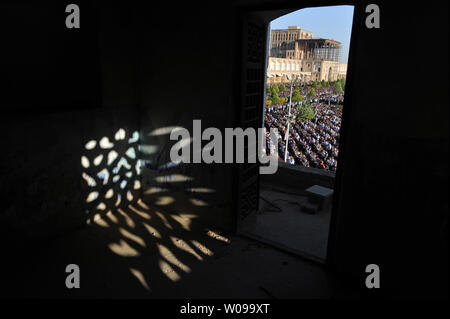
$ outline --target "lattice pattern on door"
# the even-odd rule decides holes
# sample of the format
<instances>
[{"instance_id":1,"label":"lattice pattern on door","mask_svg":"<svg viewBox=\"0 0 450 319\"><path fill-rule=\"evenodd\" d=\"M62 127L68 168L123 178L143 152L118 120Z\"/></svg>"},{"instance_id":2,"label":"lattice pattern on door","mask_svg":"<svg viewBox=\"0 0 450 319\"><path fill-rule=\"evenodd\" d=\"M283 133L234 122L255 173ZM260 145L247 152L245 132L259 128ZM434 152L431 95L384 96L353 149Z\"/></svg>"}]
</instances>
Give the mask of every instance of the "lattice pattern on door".
<instances>
[{"instance_id":1,"label":"lattice pattern on door","mask_svg":"<svg viewBox=\"0 0 450 319\"><path fill-rule=\"evenodd\" d=\"M259 26L253 23L248 23L248 32L247 37L248 41L247 52L247 60L251 62L262 62L264 54L263 50L264 50L264 26Z\"/></svg>"},{"instance_id":2,"label":"lattice pattern on door","mask_svg":"<svg viewBox=\"0 0 450 319\"><path fill-rule=\"evenodd\" d=\"M247 36L245 40L246 50L244 51L246 54L244 66L244 75L243 79L244 83L243 90L244 88L241 110L241 124L244 129L251 127L257 130L262 125L262 108L264 100L264 71L265 65L264 56L265 40L264 36L265 32L265 28L263 24L259 25L249 22L247 24ZM239 166L239 174L240 183L239 204L240 209L239 214L241 220L245 218L252 213L256 212L258 208L259 192L259 163L246 163Z\"/></svg>"}]
</instances>

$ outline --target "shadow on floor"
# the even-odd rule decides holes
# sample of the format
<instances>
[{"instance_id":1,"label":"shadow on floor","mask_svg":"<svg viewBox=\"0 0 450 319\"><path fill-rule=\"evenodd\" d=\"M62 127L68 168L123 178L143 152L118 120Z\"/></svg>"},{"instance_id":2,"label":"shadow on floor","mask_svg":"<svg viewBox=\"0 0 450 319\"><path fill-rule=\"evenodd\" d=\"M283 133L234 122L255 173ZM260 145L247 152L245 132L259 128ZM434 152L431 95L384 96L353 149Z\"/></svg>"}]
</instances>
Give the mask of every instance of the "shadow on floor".
<instances>
[{"instance_id":1,"label":"shadow on floor","mask_svg":"<svg viewBox=\"0 0 450 319\"><path fill-rule=\"evenodd\" d=\"M137 205L126 210L122 209L96 220L77 231L51 240L29 243L15 254L14 258L4 259L10 261L7 273L3 272L7 278L2 297L55 298L329 298L346 289L342 284L321 266L247 239L220 234L204 228L192 216L172 214L146 205L143 201L139 200ZM69 289L65 288L65 267L69 264L76 264L80 266L81 289Z\"/></svg>"},{"instance_id":2,"label":"shadow on floor","mask_svg":"<svg viewBox=\"0 0 450 319\"><path fill-rule=\"evenodd\" d=\"M302 210L301 206L309 201L305 194L295 194L263 184L261 187L259 209L258 213L253 218L249 218L243 226L243 230L249 237L261 240L267 243L296 254L324 263L326 259L327 245L331 213L331 206L314 214Z\"/></svg>"}]
</instances>

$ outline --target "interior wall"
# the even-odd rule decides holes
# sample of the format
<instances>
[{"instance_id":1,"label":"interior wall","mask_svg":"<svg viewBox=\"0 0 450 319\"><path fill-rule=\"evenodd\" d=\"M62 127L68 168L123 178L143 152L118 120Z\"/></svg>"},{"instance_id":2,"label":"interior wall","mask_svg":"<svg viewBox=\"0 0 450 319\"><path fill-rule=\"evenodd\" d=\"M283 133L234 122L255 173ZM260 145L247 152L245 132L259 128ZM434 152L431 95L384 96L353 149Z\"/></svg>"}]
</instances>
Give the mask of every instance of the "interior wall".
<instances>
[{"instance_id":1,"label":"interior wall","mask_svg":"<svg viewBox=\"0 0 450 319\"><path fill-rule=\"evenodd\" d=\"M335 231L330 241L330 262L340 271L351 274L363 291L368 292L364 285L366 275L365 267L373 262L381 268L383 289L369 292L377 295L393 297L434 297L448 294L448 259L446 250L448 238L448 138L448 42L441 40L448 37L448 28L442 28L442 22L447 20L448 4L430 2L423 6L410 5L398 6L384 1L379 4L381 11L381 29L369 29L365 27L365 13L363 4L356 7L355 30L349 64L349 76L346 89L341 150L343 160L337 176L338 195L335 199ZM432 55L432 61L441 61L433 68L427 59L423 59L423 50L415 49L423 41L430 43L439 43Z\"/></svg>"},{"instance_id":2,"label":"interior wall","mask_svg":"<svg viewBox=\"0 0 450 319\"><path fill-rule=\"evenodd\" d=\"M175 165L169 169L162 166L170 162L170 149L176 142L170 140L170 129L176 126L188 129L193 139L193 120L201 120L202 131L209 127L219 128L224 138L225 127L233 127L236 106L234 102L235 60L238 45L237 40L241 36L237 32L238 17L233 12L233 8L225 3L208 2L198 6L187 4L180 4L176 11L163 4L143 6L138 7L139 52L140 62L139 66L141 110L142 157L146 165L143 174L143 189L145 201L151 203L167 211L196 215L197 220L206 225L232 231L235 217L233 211L232 166L228 164L205 164L195 163Z\"/></svg>"},{"instance_id":3,"label":"interior wall","mask_svg":"<svg viewBox=\"0 0 450 319\"><path fill-rule=\"evenodd\" d=\"M2 177L0 187L6 197L0 217L6 233L25 242L28 238L51 237L82 227L98 210L95 205L105 202L107 211L115 208L116 195L121 195L123 206L128 192L132 190L134 201L141 197L167 211L197 215L200 222L233 232L234 219L233 210L232 167L228 164L188 164L166 169L159 167L169 162L170 143L168 133L157 136L148 135L155 130L175 126L191 128L193 119L201 119L203 129L212 126L221 129L234 126L234 84L237 43L236 38L240 38L237 15L232 6L206 3L202 6L180 5L176 11L168 4L119 4L80 1L81 28L68 30L65 26L65 5L50 2L37 4L2 4L2 33L12 27L17 33L5 33L6 56L1 62L7 86L2 104L1 128L3 135L1 145L5 152L1 164ZM134 174L130 179L124 175L131 170L123 169L117 174L129 184L123 189L111 184L113 167L122 156L127 159ZM131 145L136 151L136 159L129 159L125 154L130 146L125 142L132 138L134 132L139 132L139 143ZM106 186L95 175L105 168L110 170L110 181ZM113 150L119 153L114 165L106 165L108 154ZM190 180L183 182L173 182L163 178L181 174ZM91 188L83 178L83 173L95 178L97 186ZM105 137L114 144L113 148L102 149L99 142ZM111 186L115 192L113 199L105 200L105 193ZM92 192L98 192L99 197L91 203L85 202ZM159 194L148 194L152 187L167 190ZM93 165L95 157L104 156L100 166ZM87 142L97 142L94 150L87 150ZM150 155L144 152L150 147L158 150ZM126 136L115 139L121 128ZM141 182L139 191L134 188L134 181ZM87 157L89 168L84 167L83 157Z\"/></svg>"},{"instance_id":4,"label":"interior wall","mask_svg":"<svg viewBox=\"0 0 450 319\"><path fill-rule=\"evenodd\" d=\"M132 27L123 11L105 6L101 7L82 2L83 9L82 29L65 29L65 5L52 4L2 4L1 31L5 33L4 56L1 61L5 86L1 106L0 126L2 137L0 141L3 150L0 187L3 200L0 217L3 236L8 235L16 241L24 241L63 234L83 226L95 208L85 201L91 191L107 191L97 180L97 187L91 188L82 177L83 172L92 176L105 167L108 151L115 150L121 158L127 150L117 144L110 150L100 149L99 142L104 137L115 143L115 134L121 127L128 133L139 131L138 104L135 88L135 54ZM88 141L97 141L97 147L91 151L85 149ZM96 167L92 160L100 154L104 155L103 161ZM82 156L87 156L90 168L83 167ZM16 34L7 32L16 29ZM102 202L100 197L95 203Z\"/></svg>"}]
</instances>

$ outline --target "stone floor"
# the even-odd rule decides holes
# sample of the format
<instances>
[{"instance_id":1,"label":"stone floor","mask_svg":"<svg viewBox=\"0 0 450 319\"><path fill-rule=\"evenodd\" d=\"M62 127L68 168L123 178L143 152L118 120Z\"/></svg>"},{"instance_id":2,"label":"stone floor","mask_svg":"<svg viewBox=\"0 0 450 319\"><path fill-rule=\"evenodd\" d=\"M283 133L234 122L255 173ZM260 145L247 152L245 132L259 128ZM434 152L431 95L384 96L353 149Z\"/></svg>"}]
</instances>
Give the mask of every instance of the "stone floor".
<instances>
[{"instance_id":1,"label":"stone floor","mask_svg":"<svg viewBox=\"0 0 450 319\"><path fill-rule=\"evenodd\" d=\"M327 245L331 213L331 207L313 214L301 210L301 206L308 202L308 196L295 194L288 191L274 188L268 185L262 185L260 193L260 207L259 211L253 219L250 217L243 227L244 232L250 236L248 237L259 239L294 253L319 261L324 262L326 258Z\"/></svg>"},{"instance_id":2,"label":"stone floor","mask_svg":"<svg viewBox=\"0 0 450 319\"><path fill-rule=\"evenodd\" d=\"M59 298L251 298L322 298L355 296L345 283L340 282L321 265L281 251L252 240L230 236L209 230L198 224L192 216L172 214L149 207L142 201L130 210L120 210L95 220L79 230L51 240L34 242L15 247L12 254L2 261L2 297ZM81 288L68 290L65 285L66 274L65 269L68 264L77 264L80 268Z\"/></svg>"}]
</instances>

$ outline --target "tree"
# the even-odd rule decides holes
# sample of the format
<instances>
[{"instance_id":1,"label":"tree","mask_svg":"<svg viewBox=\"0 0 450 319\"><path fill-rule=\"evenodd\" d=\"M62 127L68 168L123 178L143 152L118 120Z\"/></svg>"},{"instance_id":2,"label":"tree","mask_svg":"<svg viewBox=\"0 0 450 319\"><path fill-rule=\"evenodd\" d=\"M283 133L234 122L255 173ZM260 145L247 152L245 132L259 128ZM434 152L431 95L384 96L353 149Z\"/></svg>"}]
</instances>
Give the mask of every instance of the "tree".
<instances>
[{"instance_id":1,"label":"tree","mask_svg":"<svg viewBox=\"0 0 450 319\"><path fill-rule=\"evenodd\" d=\"M317 96L316 92L315 92L314 88L311 88L308 94L309 97L313 97L313 98Z\"/></svg>"},{"instance_id":2,"label":"tree","mask_svg":"<svg viewBox=\"0 0 450 319\"><path fill-rule=\"evenodd\" d=\"M271 95L272 93L272 89L269 85L267 88L266 86L266 94Z\"/></svg>"},{"instance_id":3,"label":"tree","mask_svg":"<svg viewBox=\"0 0 450 319\"><path fill-rule=\"evenodd\" d=\"M272 104L272 100L271 99L267 99L266 102L266 106L271 106Z\"/></svg>"},{"instance_id":4,"label":"tree","mask_svg":"<svg viewBox=\"0 0 450 319\"><path fill-rule=\"evenodd\" d=\"M311 120L314 118L315 114L315 113L311 105L312 104L307 101L306 101L297 107L297 112L296 119L303 120Z\"/></svg>"},{"instance_id":5,"label":"tree","mask_svg":"<svg viewBox=\"0 0 450 319\"><path fill-rule=\"evenodd\" d=\"M313 81L312 88L317 88L317 84L316 81Z\"/></svg>"},{"instance_id":6,"label":"tree","mask_svg":"<svg viewBox=\"0 0 450 319\"><path fill-rule=\"evenodd\" d=\"M272 90L272 94L270 100L271 98L272 104L273 105L278 105L282 102L281 101L277 93Z\"/></svg>"},{"instance_id":7,"label":"tree","mask_svg":"<svg viewBox=\"0 0 450 319\"><path fill-rule=\"evenodd\" d=\"M335 89L334 87L336 93L338 93L343 92L342 85L341 87L341 82L339 81L337 81L335 85Z\"/></svg>"},{"instance_id":8,"label":"tree","mask_svg":"<svg viewBox=\"0 0 450 319\"><path fill-rule=\"evenodd\" d=\"M286 102L286 98L285 97L281 97L280 100L280 104L284 104Z\"/></svg>"},{"instance_id":9,"label":"tree","mask_svg":"<svg viewBox=\"0 0 450 319\"><path fill-rule=\"evenodd\" d=\"M274 93L278 93L279 92L279 88L277 84L275 83L272 87L272 92Z\"/></svg>"},{"instance_id":10,"label":"tree","mask_svg":"<svg viewBox=\"0 0 450 319\"><path fill-rule=\"evenodd\" d=\"M292 101L294 102L301 101L303 98L301 94L299 92L298 88L296 88L293 93L292 96Z\"/></svg>"},{"instance_id":11,"label":"tree","mask_svg":"<svg viewBox=\"0 0 450 319\"><path fill-rule=\"evenodd\" d=\"M284 84L282 83L279 87L279 91L282 92L286 91L286 88Z\"/></svg>"}]
</instances>

